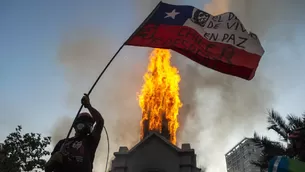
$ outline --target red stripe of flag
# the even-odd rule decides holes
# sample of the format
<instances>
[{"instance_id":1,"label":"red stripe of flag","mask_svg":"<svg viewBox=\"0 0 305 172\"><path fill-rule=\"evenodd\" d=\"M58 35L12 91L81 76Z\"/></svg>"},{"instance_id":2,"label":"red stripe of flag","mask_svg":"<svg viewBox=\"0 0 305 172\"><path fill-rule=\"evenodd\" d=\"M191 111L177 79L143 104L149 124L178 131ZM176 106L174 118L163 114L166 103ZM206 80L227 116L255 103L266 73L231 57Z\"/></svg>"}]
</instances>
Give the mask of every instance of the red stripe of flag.
<instances>
[{"instance_id":1,"label":"red stripe of flag","mask_svg":"<svg viewBox=\"0 0 305 172\"><path fill-rule=\"evenodd\" d=\"M171 49L179 53L200 64L213 69L217 71L239 77L247 80L251 80L254 76L260 60L261 56L256 54L250 53L242 49L237 48L231 45L222 43L214 42L209 41L201 36L197 31L192 28L186 26L170 25L164 25L146 24L132 37L124 44L126 45L139 46L156 48L160 48Z\"/></svg>"}]
</instances>

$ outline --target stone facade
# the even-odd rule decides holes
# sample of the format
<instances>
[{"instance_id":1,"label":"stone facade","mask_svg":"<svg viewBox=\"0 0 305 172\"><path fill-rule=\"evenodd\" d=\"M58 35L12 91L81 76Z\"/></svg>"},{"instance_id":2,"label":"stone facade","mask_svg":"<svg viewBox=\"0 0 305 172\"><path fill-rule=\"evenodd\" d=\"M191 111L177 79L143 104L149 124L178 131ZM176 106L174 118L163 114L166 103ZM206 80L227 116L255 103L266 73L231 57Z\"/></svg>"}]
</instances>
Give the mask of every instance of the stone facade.
<instances>
[{"instance_id":1,"label":"stone facade","mask_svg":"<svg viewBox=\"0 0 305 172\"><path fill-rule=\"evenodd\" d=\"M196 167L196 155L194 149L191 149L190 144L182 144L182 147L180 148L170 143L166 138L155 132L150 132L147 136L136 145L132 148L130 150L126 147L120 147L118 152L113 153L115 157L113 161L112 160L111 172L200 172L200 169Z\"/></svg>"}]
</instances>

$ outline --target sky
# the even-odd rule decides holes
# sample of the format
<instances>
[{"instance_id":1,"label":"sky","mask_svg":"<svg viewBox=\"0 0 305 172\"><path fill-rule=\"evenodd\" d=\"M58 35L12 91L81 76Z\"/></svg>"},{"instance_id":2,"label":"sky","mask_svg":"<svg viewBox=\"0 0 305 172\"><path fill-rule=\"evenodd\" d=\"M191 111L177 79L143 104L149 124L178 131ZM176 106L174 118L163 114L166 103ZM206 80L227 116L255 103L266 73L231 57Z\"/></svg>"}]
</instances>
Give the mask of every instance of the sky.
<instances>
[{"instance_id":1,"label":"sky","mask_svg":"<svg viewBox=\"0 0 305 172\"><path fill-rule=\"evenodd\" d=\"M102 32L117 27L116 24L112 25L108 21L109 10L106 6L114 6L116 2L110 1L104 4L100 1L93 1L89 2L79 1L54 1L50 2L34 1L1 1L0 10L1 14L0 20L2 24L0 28L1 40L1 93L4 94L5 100L1 100L1 108L5 111L5 115L1 116L1 131L10 131L18 124L22 124L26 130L39 132L47 132L53 124L57 116L66 111L65 105L63 97L68 88L64 76L62 67L58 65L57 58L58 48L61 41L62 33L74 25L78 27L83 27L80 25L88 25ZM112 33L112 39L119 43L124 39L124 35L117 32ZM132 5L126 1L122 1L117 7L119 11L129 6L131 9ZM118 12L110 15L118 20L121 16ZM127 21L119 20L120 25L128 24ZM129 12L125 18L131 18L133 14ZM5 136L5 132L1 133L0 139Z\"/></svg>"},{"instance_id":2,"label":"sky","mask_svg":"<svg viewBox=\"0 0 305 172\"><path fill-rule=\"evenodd\" d=\"M95 0L90 1L70 0L37 1L31 0L25 1L1 0L0 7L0 91L2 97L0 104L0 143L18 125L22 125L25 132L36 132L54 136L55 140L65 136L70 123L79 108L81 95L88 91L95 79L111 57L159 1L125 0L99 1ZM229 109L216 107L215 102L224 103L220 96L227 98L228 92L216 90L229 88L233 90L233 95L250 100L244 102L250 104L254 95L256 100L257 108L253 114L266 113L267 108L274 108L284 115L290 113L298 115L304 112L305 93L304 68L305 34L302 30L305 26L303 21L305 2L298 0L285 1L279 0L254 0L250 1L242 0L192 0L186 1L173 0L169 3L191 5L215 14L230 11L234 11L246 27L258 35L266 51L259 66L256 79L252 81L242 81L230 76L225 76L216 72L202 76L204 80L211 81L210 85L203 83L202 87L218 86L207 94L203 89L198 102L203 103L202 109L197 108L195 112L208 113L217 110L222 113ZM92 94L92 101L105 116L106 123L109 127L112 144L112 150L116 151L120 145L127 145L132 146L139 138L133 134L138 132L140 115L136 100L136 92L140 90L141 82L147 63L147 58L150 50L145 48L125 47L120 53L96 87ZM245 136L250 136L256 130L263 131L267 136L274 137L265 130L265 125L262 119L244 133L245 126L237 125L230 138L218 145L215 149L224 148L211 158L204 156L205 150L198 150L198 157L202 156L199 163L209 167L210 171L223 172L225 168L224 159L221 160L221 167L217 166L218 160L227 151ZM200 140L212 137L210 123L195 124L198 126L196 138ZM247 119L245 115L237 116L235 120L228 119L233 117L229 115L221 116L222 122L228 126L237 121L244 121L239 118ZM222 104L228 108L235 106L243 110L232 109L231 112L247 113L247 108L239 102L235 104ZM183 75L186 70L180 56L176 55L176 64ZM182 140L198 147L196 141L182 136ZM186 124L186 130L194 125L194 121L188 120ZM122 123L128 119L132 119L129 125ZM212 144L208 143L203 149L210 149ZM212 115L205 119L216 120ZM211 70L203 70L208 74ZM122 124L119 128L114 124ZM127 134L125 127L129 127ZM223 85L229 83L230 87ZM106 149L101 148L101 153ZM132 115L124 114L130 112ZM102 156L99 160L104 160Z\"/></svg>"}]
</instances>

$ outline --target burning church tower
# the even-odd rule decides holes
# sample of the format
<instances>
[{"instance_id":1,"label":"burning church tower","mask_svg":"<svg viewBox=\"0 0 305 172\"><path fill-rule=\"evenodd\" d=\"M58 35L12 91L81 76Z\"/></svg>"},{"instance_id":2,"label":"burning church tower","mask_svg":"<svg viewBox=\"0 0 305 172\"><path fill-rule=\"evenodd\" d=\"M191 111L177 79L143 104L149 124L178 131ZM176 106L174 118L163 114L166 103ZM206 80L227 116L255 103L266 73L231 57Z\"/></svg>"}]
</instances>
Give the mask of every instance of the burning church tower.
<instances>
[{"instance_id":1,"label":"burning church tower","mask_svg":"<svg viewBox=\"0 0 305 172\"><path fill-rule=\"evenodd\" d=\"M140 123L141 129L140 142L130 149L126 147L120 147L118 152L114 152L115 159L112 161L111 172L200 172L200 169L196 167L196 155L194 149L191 148L190 144L182 144L181 148L177 147L176 133L179 126L178 119L179 108L182 106L179 96L179 87L180 77L177 69L171 66L170 61L171 55L169 50L161 49L154 49L150 57L150 61L147 72L144 77L145 82L138 97L140 106L142 110L142 119Z\"/></svg>"}]
</instances>

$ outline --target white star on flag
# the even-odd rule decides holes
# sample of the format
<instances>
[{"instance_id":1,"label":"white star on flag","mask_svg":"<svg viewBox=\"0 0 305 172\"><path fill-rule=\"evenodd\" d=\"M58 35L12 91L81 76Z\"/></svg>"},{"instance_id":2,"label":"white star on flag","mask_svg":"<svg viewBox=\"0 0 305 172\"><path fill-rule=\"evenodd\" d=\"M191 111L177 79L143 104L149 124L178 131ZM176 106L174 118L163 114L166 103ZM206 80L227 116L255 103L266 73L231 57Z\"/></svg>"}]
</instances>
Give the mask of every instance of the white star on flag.
<instances>
[{"instance_id":1,"label":"white star on flag","mask_svg":"<svg viewBox=\"0 0 305 172\"><path fill-rule=\"evenodd\" d=\"M172 12L166 12L166 16L164 18L172 17L170 18L175 19L175 16L179 14L180 14L180 12L176 12L175 8Z\"/></svg>"}]
</instances>

